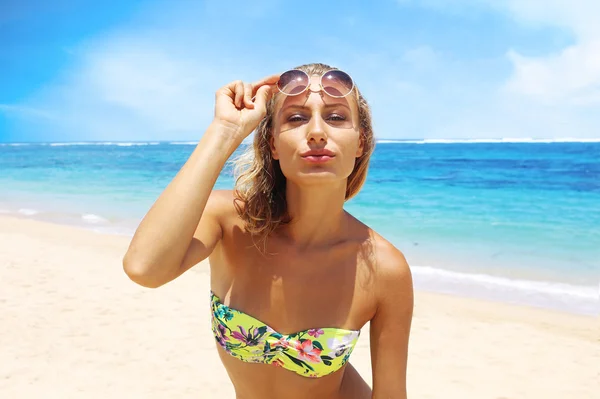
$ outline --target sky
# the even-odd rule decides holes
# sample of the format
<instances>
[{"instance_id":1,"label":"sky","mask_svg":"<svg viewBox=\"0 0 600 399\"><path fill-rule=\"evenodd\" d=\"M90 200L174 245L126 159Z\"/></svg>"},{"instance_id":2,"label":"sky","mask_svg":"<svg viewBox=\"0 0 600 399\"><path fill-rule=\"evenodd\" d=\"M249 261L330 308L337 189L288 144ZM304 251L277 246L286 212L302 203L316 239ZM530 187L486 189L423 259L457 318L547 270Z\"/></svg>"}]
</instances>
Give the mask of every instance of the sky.
<instances>
[{"instance_id":1,"label":"sky","mask_svg":"<svg viewBox=\"0 0 600 399\"><path fill-rule=\"evenodd\" d=\"M68 0L0 0L0 142L133 141L178 141L199 140L214 114L214 92L236 78L251 81L307 63L322 62L349 72L371 106L377 139L600 138L600 119L600 0L436 0L314 1L254 0L186 1L128 0L112 1Z\"/></svg>"}]
</instances>

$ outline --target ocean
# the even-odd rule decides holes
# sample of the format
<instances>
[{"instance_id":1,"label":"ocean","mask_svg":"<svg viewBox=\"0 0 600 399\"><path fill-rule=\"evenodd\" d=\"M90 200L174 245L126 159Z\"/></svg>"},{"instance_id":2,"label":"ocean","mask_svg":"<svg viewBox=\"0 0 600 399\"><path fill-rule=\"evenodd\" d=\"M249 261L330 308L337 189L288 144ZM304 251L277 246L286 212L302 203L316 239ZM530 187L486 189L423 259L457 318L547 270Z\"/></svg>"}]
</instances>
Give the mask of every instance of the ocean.
<instances>
[{"instance_id":1,"label":"ocean","mask_svg":"<svg viewBox=\"0 0 600 399\"><path fill-rule=\"evenodd\" d=\"M412 268L417 289L548 308L596 316L600 311L600 140L579 141L501 140L382 140L377 143L366 183L359 195L347 203L346 209L377 231L403 251ZM131 236L142 217L193 151L196 142L97 142L93 143L24 143L0 144L0 213L76 226L105 233ZM231 166L227 165L214 188L231 189L234 183Z\"/></svg>"}]
</instances>

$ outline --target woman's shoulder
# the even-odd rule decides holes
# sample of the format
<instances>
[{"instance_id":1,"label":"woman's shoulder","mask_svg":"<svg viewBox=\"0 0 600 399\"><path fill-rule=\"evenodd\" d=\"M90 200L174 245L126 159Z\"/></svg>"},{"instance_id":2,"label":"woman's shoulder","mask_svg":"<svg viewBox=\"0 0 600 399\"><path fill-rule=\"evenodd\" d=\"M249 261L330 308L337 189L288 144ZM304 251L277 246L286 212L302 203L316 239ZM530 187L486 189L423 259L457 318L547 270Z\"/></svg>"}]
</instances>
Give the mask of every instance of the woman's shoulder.
<instances>
[{"instance_id":1,"label":"woman's shoulder","mask_svg":"<svg viewBox=\"0 0 600 399\"><path fill-rule=\"evenodd\" d=\"M209 199L213 201L220 202L218 203L224 204L228 202L232 202L234 198L234 191L229 189L225 190L226 189L213 189L210 194L210 195Z\"/></svg>"},{"instance_id":2,"label":"woman's shoulder","mask_svg":"<svg viewBox=\"0 0 600 399\"><path fill-rule=\"evenodd\" d=\"M404 254L400 249L372 228L357 219L355 219L363 232L364 242L363 246L368 248L369 256L379 275L384 275L389 276L390 274L394 275L403 276L410 272L408 263Z\"/></svg>"},{"instance_id":3,"label":"woman's shoulder","mask_svg":"<svg viewBox=\"0 0 600 399\"><path fill-rule=\"evenodd\" d=\"M399 306L405 303L411 303L413 294L413 279L410 267L403 252L392 243L374 230L369 228L371 255L371 268L373 278L375 279L371 280L373 292L376 292L377 308L381 303L392 302Z\"/></svg>"},{"instance_id":4,"label":"woman's shoulder","mask_svg":"<svg viewBox=\"0 0 600 399\"><path fill-rule=\"evenodd\" d=\"M405 256L403 252L393 244L375 231L373 231L376 253L376 258L378 269L383 273L406 273L409 267Z\"/></svg>"},{"instance_id":5,"label":"woman's shoulder","mask_svg":"<svg viewBox=\"0 0 600 399\"><path fill-rule=\"evenodd\" d=\"M206 205L206 211L209 212L220 220L224 221L238 216L238 212L235 206L240 206L236 203L234 190L213 190L210 195Z\"/></svg>"}]
</instances>

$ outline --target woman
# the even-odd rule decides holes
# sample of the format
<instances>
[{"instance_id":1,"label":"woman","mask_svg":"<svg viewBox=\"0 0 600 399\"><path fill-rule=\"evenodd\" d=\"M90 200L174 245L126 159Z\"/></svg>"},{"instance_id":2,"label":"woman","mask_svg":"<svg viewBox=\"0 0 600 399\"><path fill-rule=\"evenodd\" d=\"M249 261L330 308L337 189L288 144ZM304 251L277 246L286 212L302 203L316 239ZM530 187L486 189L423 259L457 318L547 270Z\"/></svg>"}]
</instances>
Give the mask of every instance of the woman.
<instances>
[{"instance_id":1,"label":"woman","mask_svg":"<svg viewBox=\"0 0 600 399\"><path fill-rule=\"evenodd\" d=\"M212 327L217 349L239 399L287 398L363 399L406 398L407 351L413 306L413 290L410 270L401 251L343 209L344 201L356 195L364 182L374 143L369 107L347 73L322 64L308 64L279 75L269 76L253 84L235 81L217 91L214 120L184 166L154 204L137 229L122 263L129 278L146 287L160 287L208 257L211 270ZM213 191L213 186L227 159L255 128L254 146L240 161L235 191ZM366 322L370 322L373 390L347 361Z\"/></svg>"}]
</instances>

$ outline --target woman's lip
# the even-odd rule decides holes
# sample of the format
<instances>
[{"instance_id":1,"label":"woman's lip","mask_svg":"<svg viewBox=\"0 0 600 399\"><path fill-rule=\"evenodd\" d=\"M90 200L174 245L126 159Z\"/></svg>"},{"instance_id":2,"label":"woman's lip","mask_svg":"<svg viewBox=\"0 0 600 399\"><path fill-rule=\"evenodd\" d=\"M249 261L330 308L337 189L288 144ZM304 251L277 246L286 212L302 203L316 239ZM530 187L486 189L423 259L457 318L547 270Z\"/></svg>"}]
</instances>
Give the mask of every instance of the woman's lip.
<instances>
[{"instance_id":1,"label":"woman's lip","mask_svg":"<svg viewBox=\"0 0 600 399\"><path fill-rule=\"evenodd\" d=\"M310 155L306 156L301 157L307 161L313 163L322 163L327 162L333 159L333 156L327 155Z\"/></svg>"}]
</instances>

